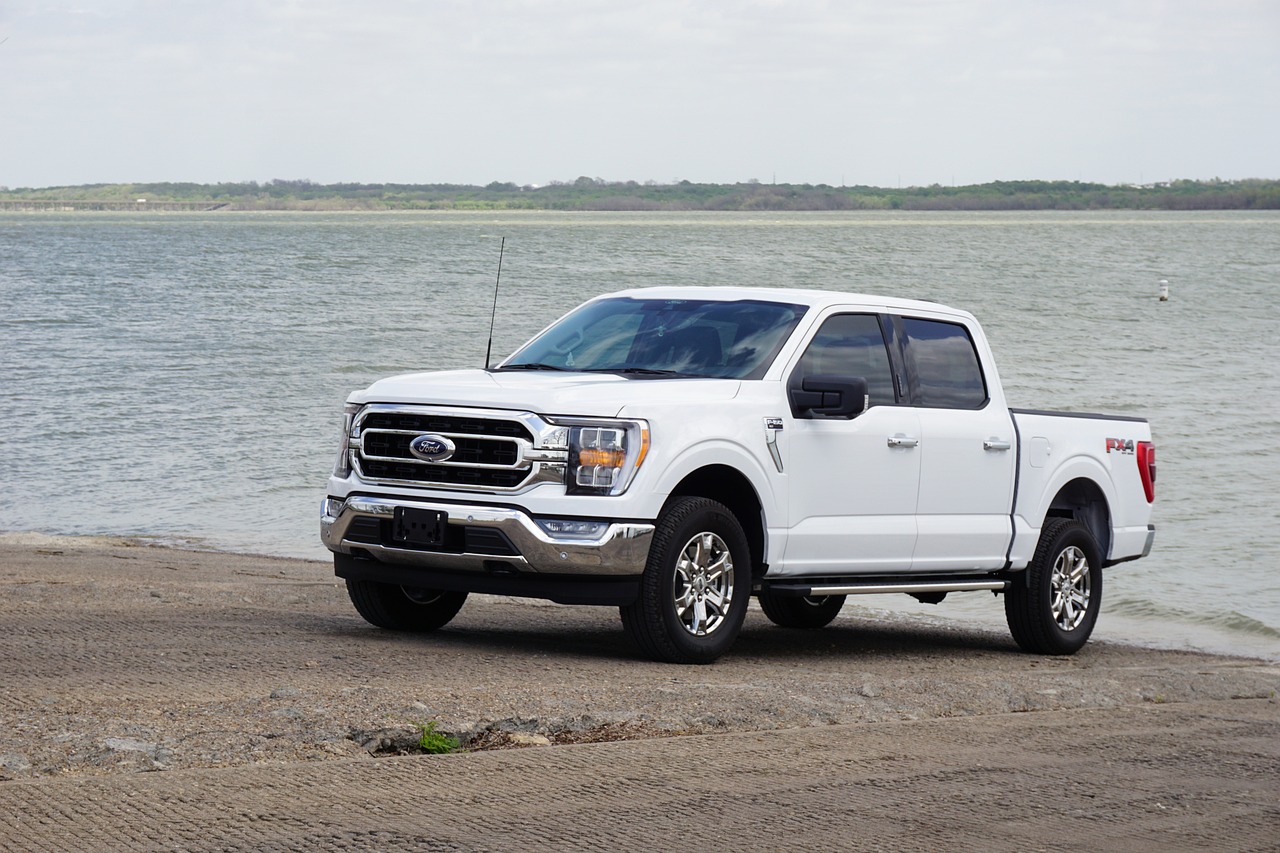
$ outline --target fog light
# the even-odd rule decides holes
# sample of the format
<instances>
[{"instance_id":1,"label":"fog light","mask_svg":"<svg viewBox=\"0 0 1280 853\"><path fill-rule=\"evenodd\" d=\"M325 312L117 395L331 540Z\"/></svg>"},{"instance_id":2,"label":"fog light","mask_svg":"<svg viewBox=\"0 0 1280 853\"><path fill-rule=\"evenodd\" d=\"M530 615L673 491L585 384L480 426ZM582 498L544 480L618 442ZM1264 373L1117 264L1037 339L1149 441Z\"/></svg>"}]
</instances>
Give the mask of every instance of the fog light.
<instances>
[{"instance_id":1,"label":"fog light","mask_svg":"<svg viewBox=\"0 0 1280 853\"><path fill-rule=\"evenodd\" d=\"M569 539L592 540L601 538L609 528L609 522L566 519L536 519L537 523L549 536L560 539Z\"/></svg>"}]
</instances>

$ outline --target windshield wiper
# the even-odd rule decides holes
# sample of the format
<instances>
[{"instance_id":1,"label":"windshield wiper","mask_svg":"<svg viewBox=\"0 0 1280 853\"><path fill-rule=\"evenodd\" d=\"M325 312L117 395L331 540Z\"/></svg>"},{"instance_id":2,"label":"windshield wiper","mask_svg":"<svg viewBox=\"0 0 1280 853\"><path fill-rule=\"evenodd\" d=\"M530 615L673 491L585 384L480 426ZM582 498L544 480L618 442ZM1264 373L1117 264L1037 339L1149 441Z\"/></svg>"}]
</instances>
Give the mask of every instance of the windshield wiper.
<instances>
[{"instance_id":1,"label":"windshield wiper","mask_svg":"<svg viewBox=\"0 0 1280 853\"><path fill-rule=\"evenodd\" d=\"M637 367L591 368L575 368L563 367L546 363L534 362L503 365L492 369L496 371L520 370L537 371L576 372L589 373L593 372L660 377L700 377L702 374L693 374L672 370Z\"/></svg>"},{"instance_id":2,"label":"windshield wiper","mask_svg":"<svg viewBox=\"0 0 1280 853\"><path fill-rule=\"evenodd\" d=\"M645 368L643 367L617 367L615 368L595 368L585 369L581 372L604 372L624 374L654 376L664 376L681 377L698 376L698 374L691 374L673 370Z\"/></svg>"},{"instance_id":3,"label":"windshield wiper","mask_svg":"<svg viewBox=\"0 0 1280 853\"><path fill-rule=\"evenodd\" d=\"M516 363L518 364L503 365L493 369L502 371L511 370L537 370L560 371L566 371L570 369L545 363Z\"/></svg>"}]
</instances>

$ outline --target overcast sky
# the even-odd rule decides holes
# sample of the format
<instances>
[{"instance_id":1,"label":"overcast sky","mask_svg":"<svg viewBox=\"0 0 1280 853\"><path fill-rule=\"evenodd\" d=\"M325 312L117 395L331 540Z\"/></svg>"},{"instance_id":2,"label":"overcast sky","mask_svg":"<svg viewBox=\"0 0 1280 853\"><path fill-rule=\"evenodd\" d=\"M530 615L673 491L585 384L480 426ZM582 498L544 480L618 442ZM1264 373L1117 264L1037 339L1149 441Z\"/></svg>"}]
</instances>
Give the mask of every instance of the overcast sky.
<instances>
[{"instance_id":1,"label":"overcast sky","mask_svg":"<svg viewBox=\"0 0 1280 853\"><path fill-rule=\"evenodd\" d=\"M318 182L489 183L541 184L585 175L607 180L922 185L1021 179L1145 182L1182 178L1280 178L1280 1L1271 0L630 0L0 0L0 185L13 188L108 182L310 179Z\"/></svg>"}]
</instances>

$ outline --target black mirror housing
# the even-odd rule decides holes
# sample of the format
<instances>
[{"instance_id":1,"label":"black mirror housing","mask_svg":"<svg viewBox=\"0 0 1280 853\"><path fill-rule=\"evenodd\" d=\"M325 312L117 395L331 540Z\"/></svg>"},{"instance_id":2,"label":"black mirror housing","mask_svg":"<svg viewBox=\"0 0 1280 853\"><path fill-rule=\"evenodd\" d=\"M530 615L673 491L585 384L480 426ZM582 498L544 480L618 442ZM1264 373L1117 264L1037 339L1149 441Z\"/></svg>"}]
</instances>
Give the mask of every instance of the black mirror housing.
<instances>
[{"instance_id":1,"label":"black mirror housing","mask_svg":"<svg viewBox=\"0 0 1280 853\"><path fill-rule=\"evenodd\" d=\"M798 417L805 413L818 417L851 419L868 409L868 384L865 378L834 375L814 375L803 378L800 389L792 389L790 395L793 414Z\"/></svg>"}]
</instances>

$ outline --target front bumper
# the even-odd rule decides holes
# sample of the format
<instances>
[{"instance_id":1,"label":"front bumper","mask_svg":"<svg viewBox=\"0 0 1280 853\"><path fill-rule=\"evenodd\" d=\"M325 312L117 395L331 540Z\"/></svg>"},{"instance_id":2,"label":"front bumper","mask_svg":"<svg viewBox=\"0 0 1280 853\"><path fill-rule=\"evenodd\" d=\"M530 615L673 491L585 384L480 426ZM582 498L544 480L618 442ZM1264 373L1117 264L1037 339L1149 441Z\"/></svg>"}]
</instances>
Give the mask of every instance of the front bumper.
<instances>
[{"instance_id":1,"label":"front bumper","mask_svg":"<svg viewBox=\"0 0 1280 853\"><path fill-rule=\"evenodd\" d=\"M520 509L355 495L343 501L330 498L323 502L320 537L327 548L338 554L357 556L395 565L480 575L513 575L540 574L602 578L637 576L643 573L655 525L641 522L610 522L598 539L557 538L544 531L530 515ZM440 546L421 548L393 540L390 531L398 506L444 513L448 532Z\"/></svg>"}]
</instances>

